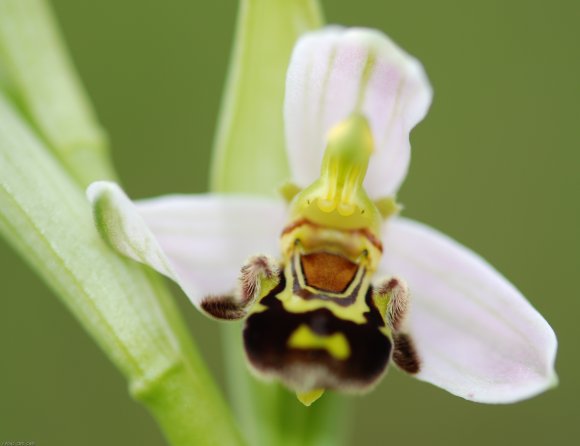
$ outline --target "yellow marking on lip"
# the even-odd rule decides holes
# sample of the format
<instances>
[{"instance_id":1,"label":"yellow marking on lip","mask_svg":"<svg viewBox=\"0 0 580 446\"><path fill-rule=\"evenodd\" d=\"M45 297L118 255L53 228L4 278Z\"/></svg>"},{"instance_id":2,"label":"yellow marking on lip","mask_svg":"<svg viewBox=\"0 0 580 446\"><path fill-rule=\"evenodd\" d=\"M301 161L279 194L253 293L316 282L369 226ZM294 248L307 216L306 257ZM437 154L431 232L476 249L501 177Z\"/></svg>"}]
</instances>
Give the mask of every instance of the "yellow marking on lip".
<instances>
[{"instance_id":1,"label":"yellow marking on lip","mask_svg":"<svg viewBox=\"0 0 580 446\"><path fill-rule=\"evenodd\" d=\"M325 349L330 355L339 360L345 360L350 354L350 347L346 338L342 333L338 333L328 336L322 336L315 333L306 325L302 324L291 336L288 342L288 346L292 348L305 349Z\"/></svg>"},{"instance_id":2,"label":"yellow marking on lip","mask_svg":"<svg viewBox=\"0 0 580 446\"><path fill-rule=\"evenodd\" d=\"M277 295L277 299L282 302L283 308L288 312L296 314L304 313L317 310L323 308L327 309L337 318L343 320L351 321L357 324L364 324L368 322L364 314L370 310L365 299L366 293L368 289L370 279L366 273L365 275L363 270L359 270L358 275L349 286L347 293L352 292L354 287L359 286L360 281L360 290L353 303L346 306L341 305L334 301L317 298L309 299L305 299L298 295L294 294L293 290L296 283L301 287L305 285L299 277L297 282L296 282L291 271L291 265L287 265L285 270L286 284L285 288L281 293ZM326 294L333 297L333 294ZM292 261L297 261L297 257ZM314 288L313 292L317 292Z\"/></svg>"},{"instance_id":3,"label":"yellow marking on lip","mask_svg":"<svg viewBox=\"0 0 580 446\"><path fill-rule=\"evenodd\" d=\"M259 302L257 302L253 307L251 310L251 314L261 313L262 312L267 310L269 308Z\"/></svg>"}]
</instances>

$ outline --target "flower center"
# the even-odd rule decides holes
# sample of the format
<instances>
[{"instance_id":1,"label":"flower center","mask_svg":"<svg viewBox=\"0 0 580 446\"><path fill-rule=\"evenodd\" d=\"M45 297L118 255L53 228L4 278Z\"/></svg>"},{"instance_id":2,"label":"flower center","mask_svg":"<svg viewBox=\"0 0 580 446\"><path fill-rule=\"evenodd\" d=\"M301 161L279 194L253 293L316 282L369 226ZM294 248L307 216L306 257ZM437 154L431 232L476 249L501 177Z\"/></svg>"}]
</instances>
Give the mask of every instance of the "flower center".
<instances>
[{"instance_id":1,"label":"flower center","mask_svg":"<svg viewBox=\"0 0 580 446\"><path fill-rule=\"evenodd\" d=\"M367 120L363 115L356 113L340 122L329 131L327 141L327 147L322 161L320 177L296 196L292 208L293 217L301 216L316 223L341 229L369 228L378 229L381 219L375 204L370 200L365 191L363 185L370 157L374 150L374 143L371 131Z\"/></svg>"}]
</instances>

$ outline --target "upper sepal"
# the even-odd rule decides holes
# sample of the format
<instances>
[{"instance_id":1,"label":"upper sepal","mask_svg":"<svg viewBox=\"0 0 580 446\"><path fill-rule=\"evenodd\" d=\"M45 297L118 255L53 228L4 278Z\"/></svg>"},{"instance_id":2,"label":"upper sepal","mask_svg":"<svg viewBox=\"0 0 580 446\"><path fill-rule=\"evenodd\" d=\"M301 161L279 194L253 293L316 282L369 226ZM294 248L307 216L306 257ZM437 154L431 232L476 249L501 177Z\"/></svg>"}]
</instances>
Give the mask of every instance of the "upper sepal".
<instances>
[{"instance_id":1,"label":"upper sepal","mask_svg":"<svg viewBox=\"0 0 580 446\"><path fill-rule=\"evenodd\" d=\"M294 181L304 188L317 178L323 155L328 130L354 113L360 113L368 119L376 148L364 185L372 199L394 195L406 175L410 157L409 132L425 115L431 101L432 91L421 64L394 44L391 40L379 31L357 28L349 29L333 26L307 34L298 41L293 52L287 75L285 106L285 125L288 153Z\"/></svg>"}]
</instances>

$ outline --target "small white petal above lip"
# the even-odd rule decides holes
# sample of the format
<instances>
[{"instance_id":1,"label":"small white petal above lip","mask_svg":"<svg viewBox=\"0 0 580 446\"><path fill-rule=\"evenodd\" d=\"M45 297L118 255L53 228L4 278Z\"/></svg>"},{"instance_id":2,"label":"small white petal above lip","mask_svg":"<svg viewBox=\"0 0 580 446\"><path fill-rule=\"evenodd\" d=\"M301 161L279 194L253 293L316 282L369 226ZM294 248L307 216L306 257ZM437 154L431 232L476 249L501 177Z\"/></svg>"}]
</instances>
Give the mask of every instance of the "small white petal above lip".
<instances>
[{"instance_id":1,"label":"small white petal above lip","mask_svg":"<svg viewBox=\"0 0 580 446\"><path fill-rule=\"evenodd\" d=\"M385 252L381 266L382 272L400 276L407 281L411 295L411 311L407 329L415 344L421 365L417 378L432 383L466 399L487 403L509 403L531 397L555 385L557 381L554 369L557 341L553 330L517 289L480 257L448 237L422 224L407 219L395 218L385 226L384 240Z\"/></svg>"},{"instance_id":2,"label":"small white petal above lip","mask_svg":"<svg viewBox=\"0 0 580 446\"><path fill-rule=\"evenodd\" d=\"M318 177L328 130L354 112L362 112L369 120L376 147L365 181L365 186L372 199L394 195L406 175L410 157L409 131L424 117L431 102L432 91L421 64L398 47L387 37L379 31L359 28L347 29L334 26L307 34L298 41L293 52L287 75L285 106L285 124L288 153L294 182L303 187L307 186Z\"/></svg>"},{"instance_id":3,"label":"small white petal above lip","mask_svg":"<svg viewBox=\"0 0 580 446\"><path fill-rule=\"evenodd\" d=\"M93 206L97 226L102 236L117 250L124 255L147 265L176 281L194 304L198 306L201 299L209 294L221 294L228 293L235 289L241 266L252 255L261 253L274 254L278 252L278 237L285 220L285 207L280 201L253 197L226 195L174 195L132 202L115 183L101 181L90 184L87 194Z\"/></svg>"}]
</instances>

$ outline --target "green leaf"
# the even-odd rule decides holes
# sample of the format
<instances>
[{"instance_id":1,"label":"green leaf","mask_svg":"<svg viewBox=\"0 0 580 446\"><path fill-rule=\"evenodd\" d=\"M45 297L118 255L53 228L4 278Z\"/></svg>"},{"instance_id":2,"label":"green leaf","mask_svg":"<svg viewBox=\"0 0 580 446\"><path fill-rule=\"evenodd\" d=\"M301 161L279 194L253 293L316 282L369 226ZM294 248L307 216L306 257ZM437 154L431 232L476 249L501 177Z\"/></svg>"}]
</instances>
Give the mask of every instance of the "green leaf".
<instances>
[{"instance_id":1,"label":"green leaf","mask_svg":"<svg viewBox=\"0 0 580 446\"><path fill-rule=\"evenodd\" d=\"M90 103L67 53L50 9L44 0L0 0L0 89L4 85L38 133L83 187L95 180L116 178L108 157L107 139L104 130L98 125Z\"/></svg>"}]
</instances>

